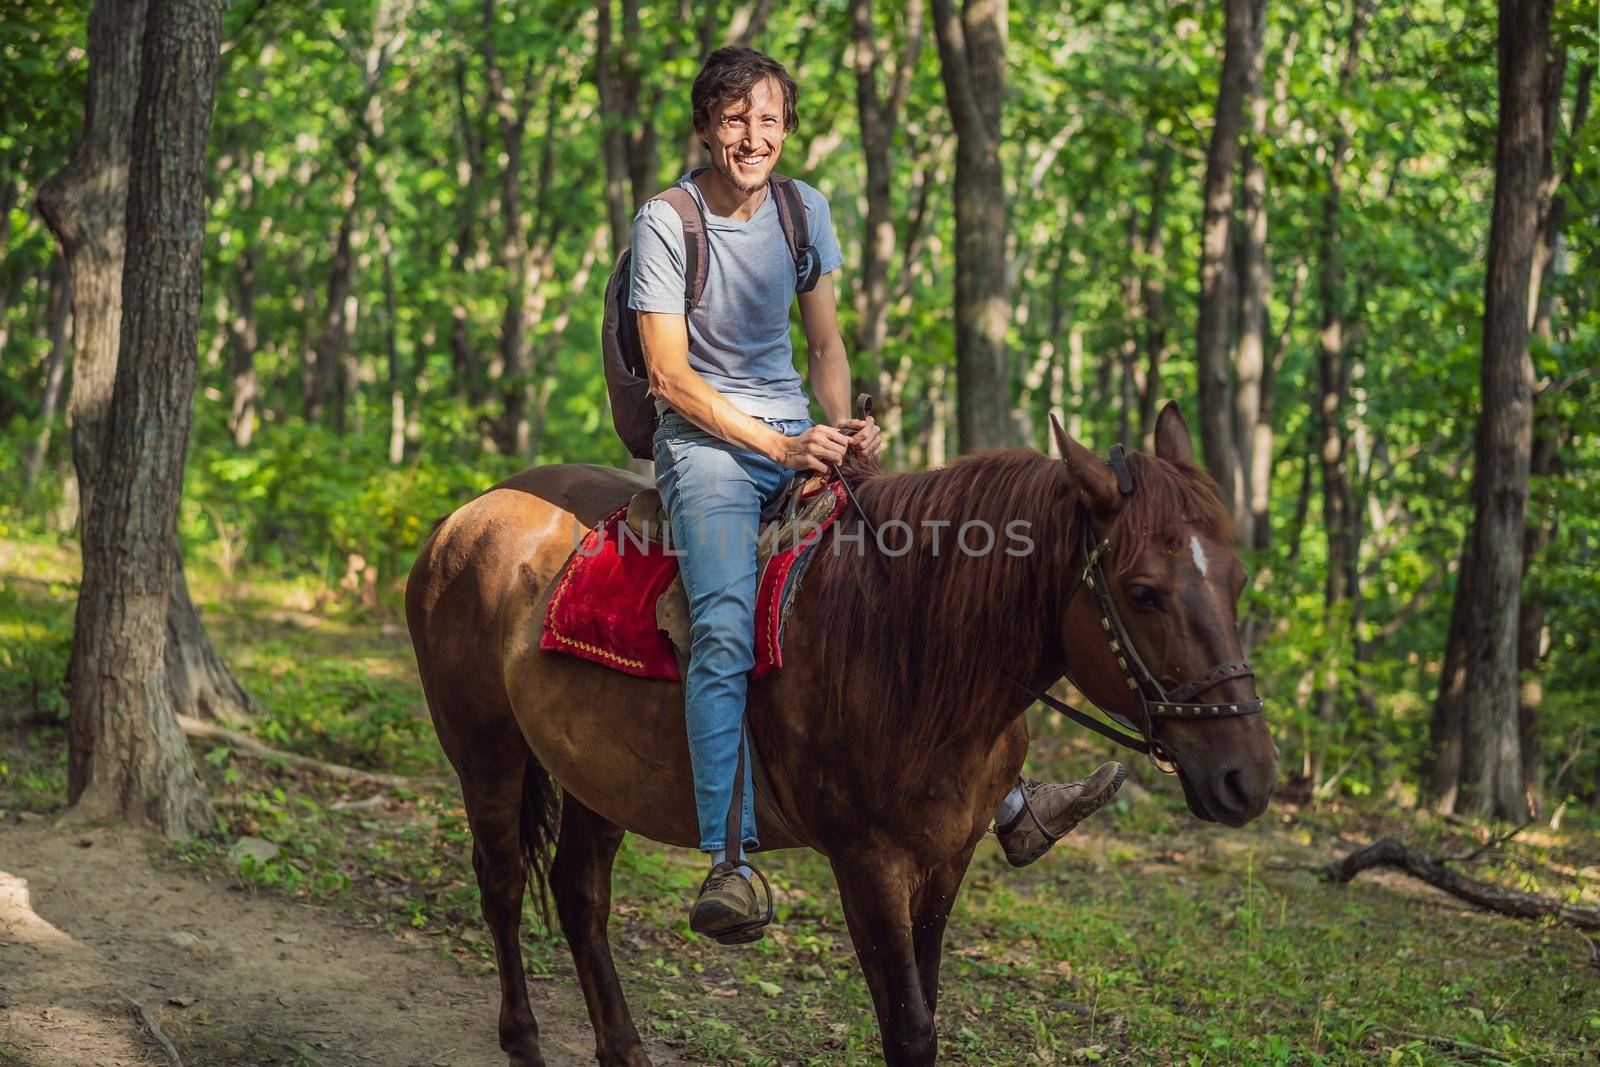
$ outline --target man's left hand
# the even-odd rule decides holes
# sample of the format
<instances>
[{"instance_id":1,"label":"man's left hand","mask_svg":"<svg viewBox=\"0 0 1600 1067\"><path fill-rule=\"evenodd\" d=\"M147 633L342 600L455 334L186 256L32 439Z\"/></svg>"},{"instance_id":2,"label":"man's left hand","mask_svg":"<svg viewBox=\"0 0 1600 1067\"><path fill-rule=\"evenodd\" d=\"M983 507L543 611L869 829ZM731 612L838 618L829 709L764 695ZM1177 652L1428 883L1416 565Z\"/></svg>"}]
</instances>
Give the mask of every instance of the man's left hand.
<instances>
[{"instance_id":1,"label":"man's left hand","mask_svg":"<svg viewBox=\"0 0 1600 1067\"><path fill-rule=\"evenodd\" d=\"M883 450L884 442L880 430L874 418L870 416L865 420L848 418L837 421L834 426L850 436L849 449L869 457L875 457Z\"/></svg>"}]
</instances>

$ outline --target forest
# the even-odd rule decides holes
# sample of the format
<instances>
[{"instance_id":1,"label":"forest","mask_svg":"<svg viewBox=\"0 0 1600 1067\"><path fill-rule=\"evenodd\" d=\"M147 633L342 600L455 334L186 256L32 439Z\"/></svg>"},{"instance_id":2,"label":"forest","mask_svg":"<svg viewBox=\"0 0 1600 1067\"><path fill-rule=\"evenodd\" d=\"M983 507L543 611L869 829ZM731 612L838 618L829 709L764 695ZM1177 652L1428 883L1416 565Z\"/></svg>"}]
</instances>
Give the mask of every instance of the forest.
<instances>
[{"instance_id":1,"label":"forest","mask_svg":"<svg viewBox=\"0 0 1600 1067\"><path fill-rule=\"evenodd\" d=\"M482 932L465 820L423 701L401 608L406 575L433 523L499 480L538 463L631 464L611 425L599 340L605 284L641 203L704 161L688 90L705 54L728 43L761 48L795 75L799 122L778 168L826 194L846 263L835 277L853 390L873 395L890 469L940 468L983 448L1024 446L1052 454L1051 413L1089 448L1152 451L1157 412L1175 399L1230 515L1248 578L1238 617L1280 759L1271 813L1245 831L1193 825L1176 786L1133 761L1123 799L1023 875L980 851L947 939L939 1053L953 1062L1582 1062L1600 1038L1593 941L1600 891L1600 203L1593 95L1600 26L1595 0L1315 4L993 0L704 0L327 0L313 5L237 0L14 0L0 14L0 874L54 886L80 851L40 833L77 807L109 900L121 820L156 829L150 884L235 886L256 910L310 902L306 942L357 930L373 965L426 985L431 950L458 1010L414 1020L434 1062L495 1062L493 952ZM677 907L698 876L682 851L631 838L620 856L613 931L653 1056L672 1062L872 1061L880 1046L824 860L807 854L773 862L783 939L739 958L694 944ZM237 967L193 993L181 976L82 1010L102 1062L156 1063L175 1039L188 1063L359 1062L292 992L279 1013L249 1011ZM1392 870L1329 886L1314 873L1387 835L1495 892L1555 905L1529 922L1491 916ZM529 906L525 947L552 1062L587 1062L592 1049L560 936ZM0 977L0 1062L74 1063L59 1024L38 1024L26 981ZM1086 771L1112 747L1036 707L1028 773ZM393 1000L360 992L347 1014L376 1029ZM379 1062L409 1062L405 1038L365 1046ZM180 210L190 243L161 242Z\"/></svg>"}]
</instances>

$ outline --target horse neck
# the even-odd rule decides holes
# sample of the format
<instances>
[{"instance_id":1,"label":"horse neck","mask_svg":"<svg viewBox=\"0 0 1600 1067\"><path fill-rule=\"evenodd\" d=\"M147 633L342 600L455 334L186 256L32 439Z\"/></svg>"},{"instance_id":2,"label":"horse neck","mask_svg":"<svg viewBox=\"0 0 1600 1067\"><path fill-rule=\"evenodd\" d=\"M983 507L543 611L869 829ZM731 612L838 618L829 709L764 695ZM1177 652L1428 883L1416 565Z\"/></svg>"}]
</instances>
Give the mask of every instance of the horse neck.
<instances>
[{"instance_id":1,"label":"horse neck","mask_svg":"<svg viewBox=\"0 0 1600 1067\"><path fill-rule=\"evenodd\" d=\"M883 546L893 549L912 537L909 551L877 555L869 537L863 555L846 554L821 576L823 600L841 621L827 628L823 654L839 685L840 706L862 704L861 693L845 693L847 683L872 689L873 720L900 751L928 757L962 739L991 742L1029 704L1025 694L1008 680L1034 681L1061 662L1059 631L1061 602L1078 549L1076 507L1057 475L1057 464L1037 454L1002 453L963 461L948 470L875 478L857 490L863 507L878 525ZM988 553L971 554L962 548L962 524L986 524L995 534Z\"/></svg>"}]
</instances>

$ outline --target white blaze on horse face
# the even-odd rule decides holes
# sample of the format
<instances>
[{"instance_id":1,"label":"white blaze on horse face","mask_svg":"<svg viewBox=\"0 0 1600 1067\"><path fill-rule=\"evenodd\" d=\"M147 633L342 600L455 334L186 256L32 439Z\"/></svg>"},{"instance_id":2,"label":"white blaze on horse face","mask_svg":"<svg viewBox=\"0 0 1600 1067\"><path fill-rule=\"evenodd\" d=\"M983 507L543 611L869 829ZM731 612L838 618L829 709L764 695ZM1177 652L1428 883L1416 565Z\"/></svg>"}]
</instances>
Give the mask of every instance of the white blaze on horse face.
<instances>
[{"instance_id":1,"label":"white blaze on horse face","mask_svg":"<svg viewBox=\"0 0 1600 1067\"><path fill-rule=\"evenodd\" d=\"M1190 542L1191 553L1197 569L1203 578L1208 570L1208 559L1197 536L1192 535Z\"/></svg>"}]
</instances>

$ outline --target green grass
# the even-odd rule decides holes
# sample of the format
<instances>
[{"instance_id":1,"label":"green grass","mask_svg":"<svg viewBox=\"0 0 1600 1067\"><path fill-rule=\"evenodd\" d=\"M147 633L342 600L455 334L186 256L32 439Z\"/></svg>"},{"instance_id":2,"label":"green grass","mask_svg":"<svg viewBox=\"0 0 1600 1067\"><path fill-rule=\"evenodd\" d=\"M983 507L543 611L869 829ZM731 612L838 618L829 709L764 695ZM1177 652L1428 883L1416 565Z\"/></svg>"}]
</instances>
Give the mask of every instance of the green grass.
<instances>
[{"instance_id":1,"label":"green grass","mask_svg":"<svg viewBox=\"0 0 1600 1067\"><path fill-rule=\"evenodd\" d=\"M1148 798L1119 802L1033 867L1016 873L986 844L970 872L947 935L939 1018L942 1056L951 1063L1407 1064L1588 1062L1600 1040L1600 982L1584 940L1556 926L1515 922L1469 910L1400 876L1367 874L1345 888L1329 886L1305 870L1381 833L1399 833L1435 852L1457 851L1483 832L1380 807L1277 808L1255 826L1234 832L1205 827L1187 816L1172 785L1137 767ZM763 864L777 891L778 921L765 941L734 952L690 936L685 911L703 871L699 855L630 837L619 855L611 932L620 970L640 1028L693 1063L871 1062L878 1036L826 862L807 852L772 856ZM233 879L254 891L318 902L383 929L409 929L470 967L493 968L469 861L470 838L453 788L389 793L378 808L334 808L373 793L249 759L218 745L199 749L225 835L175 848L166 861ZM253 732L279 747L349 763L433 774L445 767L423 709L403 631L394 617L319 598L314 588L285 581L240 582L225 592L202 571L193 581L215 639L264 707ZM0 706L54 714L70 630L73 556L67 548L1 541ZM1600 850L1592 826L1569 817L1561 833L1531 829L1470 867L1473 875L1593 904L1600 895ZM64 793L62 728L36 725L0 731L0 809L39 812L59 807ZM1053 723L1040 727L1029 764L1035 773L1067 774L1093 765L1104 753ZM529 906L525 946L534 983L572 973L564 943L540 927ZM226 843L244 833L278 843L278 858L234 869L225 859Z\"/></svg>"}]
</instances>

